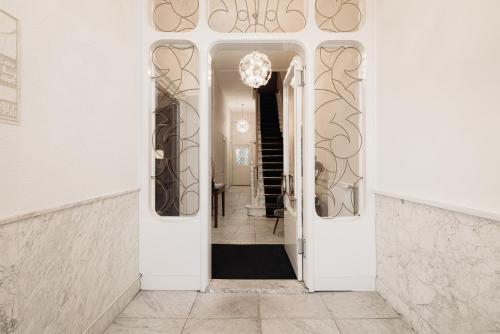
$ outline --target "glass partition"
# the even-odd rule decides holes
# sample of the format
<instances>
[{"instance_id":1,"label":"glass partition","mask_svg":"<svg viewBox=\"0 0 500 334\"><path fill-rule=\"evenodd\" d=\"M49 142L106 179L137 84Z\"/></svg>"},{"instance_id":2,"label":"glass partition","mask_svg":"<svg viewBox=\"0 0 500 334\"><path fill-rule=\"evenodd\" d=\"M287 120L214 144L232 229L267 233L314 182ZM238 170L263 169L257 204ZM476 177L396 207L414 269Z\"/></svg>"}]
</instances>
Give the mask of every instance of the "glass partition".
<instances>
[{"instance_id":1,"label":"glass partition","mask_svg":"<svg viewBox=\"0 0 500 334\"><path fill-rule=\"evenodd\" d=\"M316 0L315 9L316 23L321 30L332 32L352 32L358 30L362 20L362 8L359 0L340 0L336 1L330 0Z\"/></svg>"},{"instance_id":2,"label":"glass partition","mask_svg":"<svg viewBox=\"0 0 500 334\"><path fill-rule=\"evenodd\" d=\"M153 20L155 28L160 31L169 32L185 32L192 31L197 26L199 17L199 0L173 0L169 1L165 0L152 0L153 10Z\"/></svg>"},{"instance_id":3,"label":"glass partition","mask_svg":"<svg viewBox=\"0 0 500 334\"><path fill-rule=\"evenodd\" d=\"M199 204L199 120L198 107L199 93L198 66L199 60L197 47L188 43L175 43L161 42L153 46L151 53L155 94L154 95L155 104L154 109L152 141L153 157L153 164L152 179L154 183L154 209L161 216L179 216L194 215L198 212Z\"/></svg>"},{"instance_id":4,"label":"glass partition","mask_svg":"<svg viewBox=\"0 0 500 334\"><path fill-rule=\"evenodd\" d=\"M320 46L316 52L315 87L315 156L316 210L318 215L325 218L358 216L361 196L360 189L362 178L362 148L363 144L362 115L360 96L363 72L363 52L359 47L351 45Z\"/></svg>"},{"instance_id":5,"label":"glass partition","mask_svg":"<svg viewBox=\"0 0 500 334\"><path fill-rule=\"evenodd\" d=\"M208 21L211 29L218 32L231 33L277 33L284 32L288 33L297 32L303 30L306 24L305 8L306 0L208 0Z\"/></svg>"}]
</instances>

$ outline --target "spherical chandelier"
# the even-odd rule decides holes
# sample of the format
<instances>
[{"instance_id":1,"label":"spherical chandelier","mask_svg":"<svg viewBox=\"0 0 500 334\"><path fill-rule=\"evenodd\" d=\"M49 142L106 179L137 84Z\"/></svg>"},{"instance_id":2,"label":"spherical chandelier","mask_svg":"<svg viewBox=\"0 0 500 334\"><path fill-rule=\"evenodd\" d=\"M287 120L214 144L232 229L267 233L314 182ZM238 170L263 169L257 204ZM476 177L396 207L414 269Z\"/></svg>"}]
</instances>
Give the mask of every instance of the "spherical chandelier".
<instances>
[{"instance_id":1,"label":"spherical chandelier","mask_svg":"<svg viewBox=\"0 0 500 334\"><path fill-rule=\"evenodd\" d=\"M241 120L237 122L236 127L236 128L238 132L243 134L248 132L249 128L249 124L247 120Z\"/></svg>"},{"instance_id":2,"label":"spherical chandelier","mask_svg":"<svg viewBox=\"0 0 500 334\"><path fill-rule=\"evenodd\" d=\"M244 84L254 88L258 88L267 84L272 74L271 63L267 55L255 51L243 57L240 62L239 69L241 78Z\"/></svg>"},{"instance_id":3,"label":"spherical chandelier","mask_svg":"<svg viewBox=\"0 0 500 334\"><path fill-rule=\"evenodd\" d=\"M244 134L248 132L250 127L249 123L245 118L244 120L244 115L243 108L244 104L242 104L242 119L239 120L236 124L236 129L239 133Z\"/></svg>"}]
</instances>

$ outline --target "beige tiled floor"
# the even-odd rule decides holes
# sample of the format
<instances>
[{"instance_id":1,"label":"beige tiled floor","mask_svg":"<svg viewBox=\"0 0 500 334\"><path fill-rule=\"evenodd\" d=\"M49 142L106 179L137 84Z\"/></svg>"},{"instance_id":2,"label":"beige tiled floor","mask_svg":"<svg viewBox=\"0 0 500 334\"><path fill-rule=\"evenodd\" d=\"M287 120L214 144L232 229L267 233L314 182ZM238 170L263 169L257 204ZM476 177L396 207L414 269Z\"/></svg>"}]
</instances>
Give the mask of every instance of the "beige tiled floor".
<instances>
[{"instance_id":1,"label":"beige tiled floor","mask_svg":"<svg viewBox=\"0 0 500 334\"><path fill-rule=\"evenodd\" d=\"M386 303L379 295L373 292L357 293L344 292L332 293L297 294L218 293L174 292L157 291L153 292L140 292L108 329L104 334L197 334L201 333L208 334L258 334L320 334L324 333L341 334L410 334L414 333Z\"/></svg>"},{"instance_id":2,"label":"beige tiled floor","mask_svg":"<svg viewBox=\"0 0 500 334\"><path fill-rule=\"evenodd\" d=\"M251 198L250 187L232 187L227 190L226 199L226 208L225 217L221 216L222 211L220 203L219 205L218 228L214 228L212 223L212 243L219 244L283 244L284 238L283 220L280 220L275 234L273 234L275 219L268 219L264 217L248 217L245 206L251 203Z\"/></svg>"}]
</instances>

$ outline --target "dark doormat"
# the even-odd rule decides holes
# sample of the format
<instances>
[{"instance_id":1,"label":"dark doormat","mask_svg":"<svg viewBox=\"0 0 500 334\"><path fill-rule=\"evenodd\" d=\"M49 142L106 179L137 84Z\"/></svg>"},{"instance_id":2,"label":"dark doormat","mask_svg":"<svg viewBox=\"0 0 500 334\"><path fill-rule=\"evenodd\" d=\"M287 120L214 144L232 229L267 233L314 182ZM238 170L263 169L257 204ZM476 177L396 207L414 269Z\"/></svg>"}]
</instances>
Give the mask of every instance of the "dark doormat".
<instances>
[{"instance_id":1,"label":"dark doormat","mask_svg":"<svg viewBox=\"0 0 500 334\"><path fill-rule=\"evenodd\" d=\"M212 279L297 279L283 245L232 245L212 244Z\"/></svg>"}]
</instances>

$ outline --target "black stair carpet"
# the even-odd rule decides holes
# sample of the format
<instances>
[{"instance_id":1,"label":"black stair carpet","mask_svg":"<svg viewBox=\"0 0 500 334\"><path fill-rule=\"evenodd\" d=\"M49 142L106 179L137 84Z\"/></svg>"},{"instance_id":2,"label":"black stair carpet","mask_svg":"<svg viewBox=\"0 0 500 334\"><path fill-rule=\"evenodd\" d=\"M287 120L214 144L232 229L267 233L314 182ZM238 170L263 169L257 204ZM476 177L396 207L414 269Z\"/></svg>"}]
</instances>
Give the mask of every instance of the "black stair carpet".
<instances>
[{"instance_id":1,"label":"black stair carpet","mask_svg":"<svg viewBox=\"0 0 500 334\"><path fill-rule=\"evenodd\" d=\"M261 136L262 162L263 177L266 208L266 217L274 217L274 210L283 208L283 204L278 204L278 198L281 193L281 184L283 172L283 138L279 123L278 106L275 92L260 91L260 122Z\"/></svg>"},{"instance_id":2,"label":"black stair carpet","mask_svg":"<svg viewBox=\"0 0 500 334\"><path fill-rule=\"evenodd\" d=\"M283 245L242 245L212 244L212 279L297 279Z\"/></svg>"}]
</instances>

